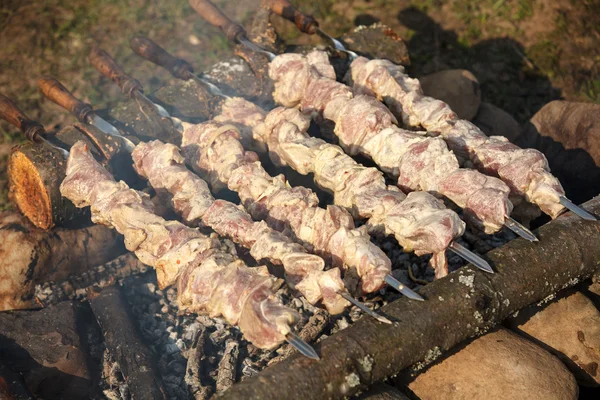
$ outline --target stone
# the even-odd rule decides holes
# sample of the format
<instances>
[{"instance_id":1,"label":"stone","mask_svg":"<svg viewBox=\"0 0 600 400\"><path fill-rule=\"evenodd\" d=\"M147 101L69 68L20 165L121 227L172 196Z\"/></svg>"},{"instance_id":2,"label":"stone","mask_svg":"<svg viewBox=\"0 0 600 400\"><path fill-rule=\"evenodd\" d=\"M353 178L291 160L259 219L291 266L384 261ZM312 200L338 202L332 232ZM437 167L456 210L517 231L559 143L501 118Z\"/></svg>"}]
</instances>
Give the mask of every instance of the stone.
<instances>
[{"instance_id":1,"label":"stone","mask_svg":"<svg viewBox=\"0 0 600 400\"><path fill-rule=\"evenodd\" d=\"M513 143L518 139L521 133L521 126L511 115L502 109L486 102L482 102L477 113L472 122L476 125L488 136L503 136Z\"/></svg>"},{"instance_id":2,"label":"stone","mask_svg":"<svg viewBox=\"0 0 600 400\"><path fill-rule=\"evenodd\" d=\"M600 386L600 313L591 300L579 291L542 307L538 306L531 306L519 312L518 316L507 321L508 325L516 332L541 344L565 363L574 375L579 384L587 386Z\"/></svg>"},{"instance_id":3,"label":"stone","mask_svg":"<svg viewBox=\"0 0 600 400\"><path fill-rule=\"evenodd\" d=\"M598 194L598 188L600 184L600 105L596 104L561 101L552 101L539 110L528 123L524 126L523 131L516 144L523 148L535 148L543 152L548 159L552 172L561 181L570 200L580 203Z\"/></svg>"},{"instance_id":4,"label":"stone","mask_svg":"<svg viewBox=\"0 0 600 400\"><path fill-rule=\"evenodd\" d=\"M447 102L454 112L462 119L470 120L474 118L481 104L481 91L479 83L477 79L470 71L459 69L453 69L449 70L445 70L421 77L420 80L424 94Z\"/></svg>"},{"instance_id":5,"label":"stone","mask_svg":"<svg viewBox=\"0 0 600 400\"><path fill-rule=\"evenodd\" d=\"M408 385L409 389L422 400L433 399L439 400L478 399L511 399L548 400L552 399L561 400L578 399L578 387L573 376L557 358L533 343L504 328L500 329L476 339L460 350L427 370Z\"/></svg>"}]
</instances>

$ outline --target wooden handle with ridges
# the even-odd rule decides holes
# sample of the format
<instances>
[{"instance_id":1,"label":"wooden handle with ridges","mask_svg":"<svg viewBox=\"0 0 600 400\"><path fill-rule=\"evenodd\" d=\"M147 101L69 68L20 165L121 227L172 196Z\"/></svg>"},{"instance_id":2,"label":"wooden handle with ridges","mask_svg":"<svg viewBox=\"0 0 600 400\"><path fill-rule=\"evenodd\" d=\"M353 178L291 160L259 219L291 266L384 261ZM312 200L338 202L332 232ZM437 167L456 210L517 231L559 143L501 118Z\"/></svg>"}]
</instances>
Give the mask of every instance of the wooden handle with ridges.
<instances>
[{"instance_id":1,"label":"wooden handle with ridges","mask_svg":"<svg viewBox=\"0 0 600 400\"><path fill-rule=\"evenodd\" d=\"M25 135L27 139L38 143L42 141L41 135L46 133L43 127L39 122L29 119L18 107L13 101L1 94L0 95L0 118L5 120L9 123L17 128Z\"/></svg>"},{"instance_id":2,"label":"wooden handle with ridges","mask_svg":"<svg viewBox=\"0 0 600 400\"><path fill-rule=\"evenodd\" d=\"M38 79L37 84L39 89L45 97L65 109L69 111L76 116L77 120L83 123L89 123L88 119L93 116L94 112L90 104L83 102L78 99L56 79L48 76L44 76Z\"/></svg>"},{"instance_id":3,"label":"wooden handle with ridges","mask_svg":"<svg viewBox=\"0 0 600 400\"><path fill-rule=\"evenodd\" d=\"M130 41L130 46L135 53L144 58L165 69L178 79L187 80L191 79L194 73L193 67L185 60L175 57L167 52L167 51L150 39L139 36L135 36Z\"/></svg>"},{"instance_id":4,"label":"wooden handle with ridges","mask_svg":"<svg viewBox=\"0 0 600 400\"><path fill-rule=\"evenodd\" d=\"M299 30L308 34L314 34L319 25L315 18L310 15L304 14L297 9L287 0L263 0L263 6L269 8L276 14L290 21L295 23Z\"/></svg>"},{"instance_id":5,"label":"wooden handle with ridges","mask_svg":"<svg viewBox=\"0 0 600 400\"><path fill-rule=\"evenodd\" d=\"M93 47L88 58L92 64L101 74L110 79L119 86L123 93L124 93L130 97L134 97L134 92L138 91L143 92L142 86L140 82L126 74L122 68L112 59L108 53L97 47Z\"/></svg>"},{"instance_id":6,"label":"wooden handle with ridges","mask_svg":"<svg viewBox=\"0 0 600 400\"><path fill-rule=\"evenodd\" d=\"M209 0L189 0L191 7L204 19L212 25L219 28L229 40L235 41L241 36L245 36L245 31L243 27L232 21L224 14Z\"/></svg>"}]
</instances>

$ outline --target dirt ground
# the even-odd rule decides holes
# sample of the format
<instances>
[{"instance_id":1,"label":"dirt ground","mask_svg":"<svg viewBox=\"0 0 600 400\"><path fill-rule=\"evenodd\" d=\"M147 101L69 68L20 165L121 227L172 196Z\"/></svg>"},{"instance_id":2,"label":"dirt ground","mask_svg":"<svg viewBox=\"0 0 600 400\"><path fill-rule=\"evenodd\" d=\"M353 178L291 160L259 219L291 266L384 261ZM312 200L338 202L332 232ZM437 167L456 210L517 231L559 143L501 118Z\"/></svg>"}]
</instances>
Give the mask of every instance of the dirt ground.
<instances>
[{"instance_id":1,"label":"dirt ground","mask_svg":"<svg viewBox=\"0 0 600 400\"><path fill-rule=\"evenodd\" d=\"M416 77L447 68L466 68L474 73L482 84L483 99L505 109L521 122L526 121L547 102L561 98L576 101L600 102L600 0L398 0L394 1L374 0L339 1L294 0L300 9L316 16L324 29L334 35L339 35L355 26L380 21L395 29L407 41L412 61L409 72ZM29 116L40 121L50 130L74 121L72 117L41 97L34 83L40 75L51 75L62 81L75 95L99 108L110 106L123 98L118 89L101 77L89 64L87 57L91 44L98 44L106 50L150 92L174 79L169 74L134 55L128 45L130 37L139 34L152 38L172 53L189 61L199 71L231 52L231 47L218 31L197 17L186 0L159 1L155 0L2 0L0 6L0 92L16 101ZM0 140L0 210L9 207L6 198L5 160L11 146L24 140L16 130L2 122ZM249 23L260 1L214 0L230 17L245 24ZM278 23L285 38L292 42L306 43L317 40L297 32L288 23Z\"/></svg>"}]
</instances>

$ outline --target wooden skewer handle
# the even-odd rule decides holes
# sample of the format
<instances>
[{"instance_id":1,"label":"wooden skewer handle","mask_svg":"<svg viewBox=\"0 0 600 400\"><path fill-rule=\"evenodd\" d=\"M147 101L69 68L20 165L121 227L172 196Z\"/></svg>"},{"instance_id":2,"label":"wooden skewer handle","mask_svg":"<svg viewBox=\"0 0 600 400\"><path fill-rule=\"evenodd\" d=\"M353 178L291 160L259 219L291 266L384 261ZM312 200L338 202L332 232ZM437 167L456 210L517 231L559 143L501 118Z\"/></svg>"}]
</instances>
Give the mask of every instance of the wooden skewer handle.
<instances>
[{"instance_id":1,"label":"wooden skewer handle","mask_svg":"<svg viewBox=\"0 0 600 400\"><path fill-rule=\"evenodd\" d=\"M130 41L130 46L135 53L142 57L167 70L175 77L179 79L186 80L192 79L194 72L193 68L187 61L173 56L160 46L150 39L139 36L135 36Z\"/></svg>"},{"instance_id":2,"label":"wooden skewer handle","mask_svg":"<svg viewBox=\"0 0 600 400\"><path fill-rule=\"evenodd\" d=\"M21 111L13 101L3 95L0 94L0 118L5 120L9 123L17 128L25 135L28 140L38 143L42 141L42 137L40 136L46 133L44 128L40 123L30 119Z\"/></svg>"},{"instance_id":3,"label":"wooden skewer handle","mask_svg":"<svg viewBox=\"0 0 600 400\"><path fill-rule=\"evenodd\" d=\"M204 19L212 25L219 28L229 40L235 41L241 36L245 36L245 31L243 27L232 21L225 15L209 0L189 0L191 7Z\"/></svg>"},{"instance_id":4,"label":"wooden skewer handle","mask_svg":"<svg viewBox=\"0 0 600 400\"><path fill-rule=\"evenodd\" d=\"M122 68L113 60L107 52L97 47L93 47L88 58L92 64L101 74L110 79L120 87L123 93L124 93L130 97L134 97L136 91L143 92L142 86L140 82L126 74Z\"/></svg>"},{"instance_id":5,"label":"wooden skewer handle","mask_svg":"<svg viewBox=\"0 0 600 400\"><path fill-rule=\"evenodd\" d=\"M94 112L90 104L82 102L78 99L56 79L48 76L43 76L37 80L38 87L44 96L61 107L71 112L81 123L87 123L89 118L93 116Z\"/></svg>"},{"instance_id":6,"label":"wooden skewer handle","mask_svg":"<svg viewBox=\"0 0 600 400\"><path fill-rule=\"evenodd\" d=\"M303 14L297 9L287 0L263 0L263 6L264 6L270 9L276 14L290 21L295 23L299 30L308 34L314 34L319 25L316 19L309 15Z\"/></svg>"}]
</instances>

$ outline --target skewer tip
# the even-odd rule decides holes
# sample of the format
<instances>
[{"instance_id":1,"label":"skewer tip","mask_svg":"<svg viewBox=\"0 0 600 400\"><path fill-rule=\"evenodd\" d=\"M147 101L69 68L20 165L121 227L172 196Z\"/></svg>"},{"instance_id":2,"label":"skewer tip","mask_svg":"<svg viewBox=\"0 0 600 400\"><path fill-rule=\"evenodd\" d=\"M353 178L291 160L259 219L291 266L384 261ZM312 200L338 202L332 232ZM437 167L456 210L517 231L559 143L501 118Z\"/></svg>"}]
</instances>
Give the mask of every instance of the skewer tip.
<instances>
[{"instance_id":1,"label":"skewer tip","mask_svg":"<svg viewBox=\"0 0 600 400\"><path fill-rule=\"evenodd\" d=\"M518 222L511 217L506 215L505 222L505 226L519 236L529 241L538 242L539 240L534 233Z\"/></svg>"},{"instance_id":2,"label":"skewer tip","mask_svg":"<svg viewBox=\"0 0 600 400\"><path fill-rule=\"evenodd\" d=\"M392 321L391 321L377 312L369 308L368 306L352 297L349 293L345 292L338 292L341 296L352 304L356 306L361 310L367 314L374 318L380 322L387 324L392 324Z\"/></svg>"},{"instance_id":3,"label":"skewer tip","mask_svg":"<svg viewBox=\"0 0 600 400\"><path fill-rule=\"evenodd\" d=\"M316 360L320 360L320 358L312 346L307 343L296 334L290 331L286 336L286 341L295 348L303 355L309 358Z\"/></svg>"},{"instance_id":4,"label":"skewer tip","mask_svg":"<svg viewBox=\"0 0 600 400\"><path fill-rule=\"evenodd\" d=\"M479 269L489 273L493 274L494 272L492 268L487 261L478 255L474 253L460 244L456 242L452 242L449 247L450 251L451 250L464 259L475 266Z\"/></svg>"},{"instance_id":5,"label":"skewer tip","mask_svg":"<svg viewBox=\"0 0 600 400\"><path fill-rule=\"evenodd\" d=\"M384 281L390 286L408 298L412 300L425 301L425 299L417 293L407 287L399 281L389 274L385 276Z\"/></svg>"},{"instance_id":6,"label":"skewer tip","mask_svg":"<svg viewBox=\"0 0 600 400\"><path fill-rule=\"evenodd\" d=\"M560 196L560 204L562 205L575 214L585 220L592 221L597 221L598 219L583 208L576 205L564 196Z\"/></svg>"}]
</instances>

